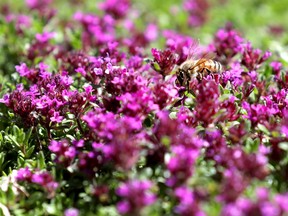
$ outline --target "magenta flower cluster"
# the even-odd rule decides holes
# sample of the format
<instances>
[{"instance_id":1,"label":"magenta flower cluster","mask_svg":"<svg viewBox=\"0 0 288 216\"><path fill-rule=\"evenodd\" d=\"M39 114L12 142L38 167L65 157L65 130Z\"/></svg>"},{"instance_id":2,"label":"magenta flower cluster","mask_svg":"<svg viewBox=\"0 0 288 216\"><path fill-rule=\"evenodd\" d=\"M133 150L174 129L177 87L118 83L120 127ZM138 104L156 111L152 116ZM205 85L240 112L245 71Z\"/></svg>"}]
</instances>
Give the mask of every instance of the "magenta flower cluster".
<instances>
[{"instance_id":1,"label":"magenta flower cluster","mask_svg":"<svg viewBox=\"0 0 288 216\"><path fill-rule=\"evenodd\" d=\"M24 181L30 183L34 183L35 185L39 185L47 194L48 197L52 197L55 196L56 191L59 185L53 178L51 174L47 171L34 170L34 171L26 167L27 168L22 168L18 170L16 178L17 181Z\"/></svg>"},{"instance_id":2,"label":"magenta flower cluster","mask_svg":"<svg viewBox=\"0 0 288 216\"><path fill-rule=\"evenodd\" d=\"M204 75L203 80L191 79L188 86L179 86L175 84L177 68L194 52L196 39L173 30L161 29L156 23L150 22L142 30L134 21L140 17L129 0L107 0L97 5L98 13L75 12L70 21L61 23L61 27L47 28L31 38L21 61L15 67L17 74L13 76L19 83L13 87L9 86L0 101L14 114L7 118L11 123L33 132L28 143L37 146L33 152L33 159L38 160L43 153L45 170L38 169L39 163L31 160L19 164L16 180L32 194L36 186L46 192L48 203L62 202L61 212L67 216L85 215L90 210L95 214L110 208L122 215L151 215L161 209L161 215L209 215L209 206L215 206L220 215L284 215L288 213L286 187L287 172L288 112L288 76L284 65L268 51L263 51L254 47L230 23L216 32L210 45L200 49L213 52L216 60L223 64L223 70L213 75ZM208 2L187 0L182 2L189 16L188 25L194 27L204 25L207 19ZM52 0L26 0L28 9L49 24L57 14ZM31 23L32 17L24 15L6 14L6 21L15 25L18 35L24 35ZM164 47L155 47L153 42L160 37L164 40ZM72 199L62 203L63 194ZM75 38L71 36L71 32L75 32ZM21 22L19 16L25 16Z\"/></svg>"}]
</instances>

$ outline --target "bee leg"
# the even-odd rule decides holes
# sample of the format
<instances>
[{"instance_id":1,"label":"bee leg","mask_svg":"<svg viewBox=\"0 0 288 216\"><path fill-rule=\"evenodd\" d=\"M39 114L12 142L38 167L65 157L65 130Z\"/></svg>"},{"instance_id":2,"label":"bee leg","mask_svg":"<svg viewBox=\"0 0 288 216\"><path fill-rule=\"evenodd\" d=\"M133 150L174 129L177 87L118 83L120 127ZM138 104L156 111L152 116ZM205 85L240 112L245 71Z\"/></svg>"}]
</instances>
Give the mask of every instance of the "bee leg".
<instances>
[{"instance_id":1,"label":"bee leg","mask_svg":"<svg viewBox=\"0 0 288 216\"><path fill-rule=\"evenodd\" d=\"M202 73L198 73L196 79L197 77L198 82L202 82L200 81L204 78L203 77Z\"/></svg>"},{"instance_id":2,"label":"bee leg","mask_svg":"<svg viewBox=\"0 0 288 216\"><path fill-rule=\"evenodd\" d=\"M191 82L187 81L187 85L186 83L188 94L190 91L190 85L189 87L190 83ZM185 93L184 96L185 98Z\"/></svg>"},{"instance_id":3,"label":"bee leg","mask_svg":"<svg viewBox=\"0 0 288 216\"><path fill-rule=\"evenodd\" d=\"M185 99L188 97L184 95L182 98L172 103L169 109L170 112L174 107L177 107L181 105L183 106L185 102Z\"/></svg>"}]
</instances>

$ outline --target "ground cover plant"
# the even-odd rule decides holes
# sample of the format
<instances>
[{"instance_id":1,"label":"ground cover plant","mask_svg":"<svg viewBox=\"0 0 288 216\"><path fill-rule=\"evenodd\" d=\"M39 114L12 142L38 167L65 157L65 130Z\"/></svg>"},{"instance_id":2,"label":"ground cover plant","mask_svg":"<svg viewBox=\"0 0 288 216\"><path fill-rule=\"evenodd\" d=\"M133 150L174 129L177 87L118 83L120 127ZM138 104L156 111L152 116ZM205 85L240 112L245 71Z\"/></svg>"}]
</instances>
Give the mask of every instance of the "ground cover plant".
<instances>
[{"instance_id":1,"label":"ground cover plant","mask_svg":"<svg viewBox=\"0 0 288 216\"><path fill-rule=\"evenodd\" d=\"M0 2L0 91L0 211L2 215L63 215L67 216L88 215L156 215L181 215L185 216L220 215L230 216L259 215L288 215L287 179L288 175L288 99L287 46L286 1L232 1L219 0L147 1L117 0L95 1L75 0L65 1L41 0L11 1ZM187 60L192 52L195 59L206 53L214 53L216 61L223 65L221 72L205 76L201 79L193 78L186 86L175 83L177 67Z\"/></svg>"}]
</instances>

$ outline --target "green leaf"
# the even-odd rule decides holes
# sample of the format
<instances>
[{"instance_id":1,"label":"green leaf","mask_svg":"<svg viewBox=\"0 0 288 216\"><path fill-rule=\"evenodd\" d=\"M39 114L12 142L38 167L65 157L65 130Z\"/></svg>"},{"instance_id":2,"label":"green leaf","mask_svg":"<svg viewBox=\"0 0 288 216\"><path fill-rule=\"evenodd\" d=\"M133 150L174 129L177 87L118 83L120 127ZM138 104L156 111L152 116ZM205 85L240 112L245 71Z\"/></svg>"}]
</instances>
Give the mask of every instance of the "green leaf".
<instances>
[{"instance_id":1,"label":"green leaf","mask_svg":"<svg viewBox=\"0 0 288 216\"><path fill-rule=\"evenodd\" d=\"M260 131L267 135L270 135L270 131L263 125L262 124L258 124L257 126Z\"/></svg>"},{"instance_id":2,"label":"green leaf","mask_svg":"<svg viewBox=\"0 0 288 216\"><path fill-rule=\"evenodd\" d=\"M35 146L34 145L32 146L31 147L27 149L25 156L25 158L30 158L33 152L34 152Z\"/></svg>"},{"instance_id":3,"label":"green leaf","mask_svg":"<svg viewBox=\"0 0 288 216\"><path fill-rule=\"evenodd\" d=\"M42 169L46 168L45 157L43 151L39 151L37 155L37 167L41 169Z\"/></svg>"},{"instance_id":4,"label":"green leaf","mask_svg":"<svg viewBox=\"0 0 288 216\"><path fill-rule=\"evenodd\" d=\"M280 146L278 147L286 151L288 151L288 142L282 142L281 143L280 142L278 146Z\"/></svg>"},{"instance_id":5,"label":"green leaf","mask_svg":"<svg viewBox=\"0 0 288 216\"><path fill-rule=\"evenodd\" d=\"M28 145L29 141L30 138L33 130L33 127L32 127L25 133L25 137L23 141L23 142Z\"/></svg>"},{"instance_id":6,"label":"green leaf","mask_svg":"<svg viewBox=\"0 0 288 216\"><path fill-rule=\"evenodd\" d=\"M3 142L3 136L1 132L0 133L0 142Z\"/></svg>"}]
</instances>

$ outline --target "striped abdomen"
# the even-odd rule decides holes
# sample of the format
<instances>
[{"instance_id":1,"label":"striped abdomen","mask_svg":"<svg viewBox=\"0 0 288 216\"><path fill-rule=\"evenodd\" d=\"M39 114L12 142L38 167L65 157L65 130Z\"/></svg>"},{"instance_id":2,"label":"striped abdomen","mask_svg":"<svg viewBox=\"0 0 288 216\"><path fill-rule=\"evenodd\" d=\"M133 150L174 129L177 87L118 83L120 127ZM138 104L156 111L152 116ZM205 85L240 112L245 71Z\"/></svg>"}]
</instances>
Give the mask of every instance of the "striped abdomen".
<instances>
[{"instance_id":1,"label":"striped abdomen","mask_svg":"<svg viewBox=\"0 0 288 216\"><path fill-rule=\"evenodd\" d=\"M208 72L208 74L213 73L218 73L222 71L222 65L218 62L214 60L210 59L201 59L196 61L198 62L196 64L195 62L195 67L193 69L194 72L203 73L206 75L205 72Z\"/></svg>"}]
</instances>

